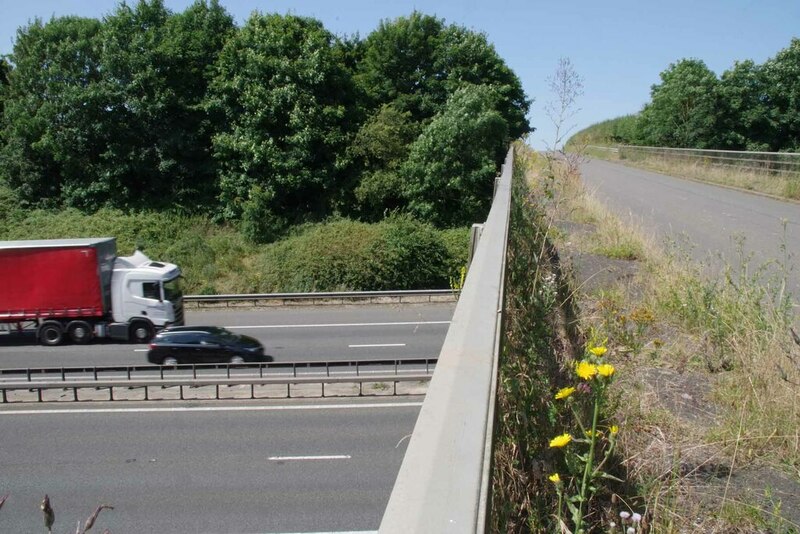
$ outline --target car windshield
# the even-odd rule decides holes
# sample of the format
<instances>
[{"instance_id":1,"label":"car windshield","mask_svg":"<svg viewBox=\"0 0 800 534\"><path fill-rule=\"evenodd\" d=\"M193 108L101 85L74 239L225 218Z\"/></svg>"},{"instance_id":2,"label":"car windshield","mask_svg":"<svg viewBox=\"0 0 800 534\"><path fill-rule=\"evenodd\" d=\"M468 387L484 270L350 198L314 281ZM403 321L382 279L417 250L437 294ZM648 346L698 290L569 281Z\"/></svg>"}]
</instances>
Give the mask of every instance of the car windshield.
<instances>
[{"instance_id":1,"label":"car windshield","mask_svg":"<svg viewBox=\"0 0 800 534\"><path fill-rule=\"evenodd\" d=\"M181 276L174 279L163 283L164 295L166 299L171 302L175 302L182 298L183 295L182 280Z\"/></svg>"}]
</instances>

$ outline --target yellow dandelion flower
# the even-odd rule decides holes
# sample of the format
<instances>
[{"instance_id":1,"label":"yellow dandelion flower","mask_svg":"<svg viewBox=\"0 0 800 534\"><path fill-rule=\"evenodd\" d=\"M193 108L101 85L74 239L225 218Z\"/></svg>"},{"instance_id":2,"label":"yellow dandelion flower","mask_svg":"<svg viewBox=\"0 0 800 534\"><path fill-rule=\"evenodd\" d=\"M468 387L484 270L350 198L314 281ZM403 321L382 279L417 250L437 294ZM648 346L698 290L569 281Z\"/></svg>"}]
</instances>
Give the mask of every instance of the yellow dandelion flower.
<instances>
[{"instance_id":1,"label":"yellow dandelion flower","mask_svg":"<svg viewBox=\"0 0 800 534\"><path fill-rule=\"evenodd\" d=\"M599 347L594 347L590 349L589 350L590 353L597 357L601 357L607 352L607 348L602 346L597 346Z\"/></svg>"},{"instance_id":2,"label":"yellow dandelion flower","mask_svg":"<svg viewBox=\"0 0 800 534\"><path fill-rule=\"evenodd\" d=\"M616 435L619 431L619 427L617 425L613 425L610 427L610 431L612 435Z\"/></svg>"},{"instance_id":3,"label":"yellow dandelion flower","mask_svg":"<svg viewBox=\"0 0 800 534\"><path fill-rule=\"evenodd\" d=\"M568 397L577 390L575 387L566 387L561 389L556 393L555 398L557 400L569 398Z\"/></svg>"},{"instance_id":4,"label":"yellow dandelion flower","mask_svg":"<svg viewBox=\"0 0 800 534\"><path fill-rule=\"evenodd\" d=\"M560 477L558 473L554 473L548 477L550 481L556 484L560 483L561 481Z\"/></svg>"},{"instance_id":5,"label":"yellow dandelion flower","mask_svg":"<svg viewBox=\"0 0 800 534\"><path fill-rule=\"evenodd\" d=\"M550 440L549 445L552 448L562 447L568 444L572 441L572 437L569 433L565 433L554 438Z\"/></svg>"},{"instance_id":6,"label":"yellow dandelion flower","mask_svg":"<svg viewBox=\"0 0 800 534\"><path fill-rule=\"evenodd\" d=\"M615 371L614 365L608 364L602 364L597 367L597 371L599 375L605 377L609 377L613 375Z\"/></svg>"},{"instance_id":7,"label":"yellow dandelion flower","mask_svg":"<svg viewBox=\"0 0 800 534\"><path fill-rule=\"evenodd\" d=\"M585 433L586 437L591 438L592 436L592 431L590 430L586 430ZM595 436L599 436L598 437L602 435L602 432L598 431L595 431Z\"/></svg>"},{"instance_id":8,"label":"yellow dandelion flower","mask_svg":"<svg viewBox=\"0 0 800 534\"><path fill-rule=\"evenodd\" d=\"M597 366L587 361L581 361L576 367L576 373L581 379L585 380L589 380L597 374L598 370Z\"/></svg>"}]
</instances>

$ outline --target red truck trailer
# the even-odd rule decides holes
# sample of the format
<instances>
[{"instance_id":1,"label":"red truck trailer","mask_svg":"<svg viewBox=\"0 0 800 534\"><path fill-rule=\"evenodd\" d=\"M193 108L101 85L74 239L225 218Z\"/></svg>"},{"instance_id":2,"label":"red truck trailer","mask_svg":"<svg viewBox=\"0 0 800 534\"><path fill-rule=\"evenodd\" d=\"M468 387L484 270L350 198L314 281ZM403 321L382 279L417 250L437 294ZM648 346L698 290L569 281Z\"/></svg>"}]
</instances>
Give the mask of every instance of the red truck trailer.
<instances>
[{"instance_id":1,"label":"red truck trailer","mask_svg":"<svg viewBox=\"0 0 800 534\"><path fill-rule=\"evenodd\" d=\"M116 243L114 238L74 239L21 241L0 241L0 323L14 324L19 331L30 325L36 328L38 339L45 345L58 345L66 336L77 343L84 343L95 337L148 341L156 329L176 322L176 311L182 323L182 304L180 292L175 289L180 272L175 265L151 261L140 252L128 258L116 257Z\"/></svg>"}]
</instances>

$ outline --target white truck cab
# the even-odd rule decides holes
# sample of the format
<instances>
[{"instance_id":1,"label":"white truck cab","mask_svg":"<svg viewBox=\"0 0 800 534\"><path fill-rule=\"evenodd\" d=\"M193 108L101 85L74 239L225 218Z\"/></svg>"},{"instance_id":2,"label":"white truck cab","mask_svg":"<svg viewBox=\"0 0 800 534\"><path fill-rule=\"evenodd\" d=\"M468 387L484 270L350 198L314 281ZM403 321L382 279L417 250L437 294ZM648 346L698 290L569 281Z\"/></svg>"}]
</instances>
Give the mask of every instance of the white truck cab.
<instances>
[{"instance_id":1,"label":"white truck cab","mask_svg":"<svg viewBox=\"0 0 800 534\"><path fill-rule=\"evenodd\" d=\"M182 325L184 321L183 312L180 270L175 264L150 260L145 254L137 250L132 256L116 257L113 266L113 274L111 278L111 306L114 324L109 325L111 337L118 337L114 331L115 327L126 328L130 325L130 337L135 340L153 337L153 327L158 329L171 325Z\"/></svg>"}]
</instances>

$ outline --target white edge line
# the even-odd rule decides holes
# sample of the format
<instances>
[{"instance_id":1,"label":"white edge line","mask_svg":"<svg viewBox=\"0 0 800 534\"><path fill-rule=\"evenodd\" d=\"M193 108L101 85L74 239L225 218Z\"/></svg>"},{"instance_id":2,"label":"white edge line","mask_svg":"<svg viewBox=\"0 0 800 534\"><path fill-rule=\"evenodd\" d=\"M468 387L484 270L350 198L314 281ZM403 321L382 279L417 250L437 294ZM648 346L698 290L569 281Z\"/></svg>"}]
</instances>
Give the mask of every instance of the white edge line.
<instances>
[{"instance_id":1,"label":"white edge line","mask_svg":"<svg viewBox=\"0 0 800 534\"><path fill-rule=\"evenodd\" d=\"M233 406L229 407L211 406L148 408L104 408L82 409L57 409L35 410L0 410L0 416L19 415L83 414L102 413L158 413L181 412L211 412L234 411L286 411L363 409L388 408L421 407L423 402L406 402L404 403L383 403L324 405L289 405L267 406Z\"/></svg>"},{"instance_id":2,"label":"white edge line","mask_svg":"<svg viewBox=\"0 0 800 534\"><path fill-rule=\"evenodd\" d=\"M330 460L351 459L351 455L317 455L313 456L274 456L268 457L268 460L273 461L295 461L318 460Z\"/></svg>"},{"instance_id":3,"label":"white edge line","mask_svg":"<svg viewBox=\"0 0 800 534\"><path fill-rule=\"evenodd\" d=\"M393 344L351 344L347 346L350 348L370 348L391 347L404 347L407 345L404 343L395 343Z\"/></svg>"},{"instance_id":4,"label":"white edge line","mask_svg":"<svg viewBox=\"0 0 800 534\"><path fill-rule=\"evenodd\" d=\"M400 326L423 325L439 325L450 324L452 321L416 321L412 322L396 322L374 323L341 323L319 324L274 325L247 325L239 326L229 325L225 328L236 329L268 329L291 328L320 328L343 327L357 327L380 326Z\"/></svg>"}]
</instances>

